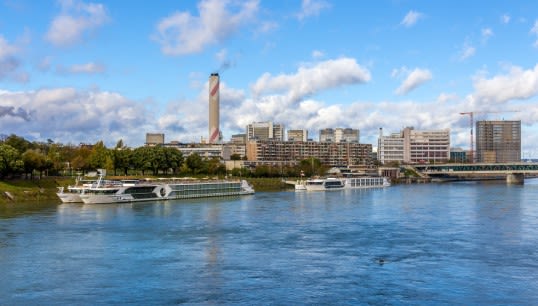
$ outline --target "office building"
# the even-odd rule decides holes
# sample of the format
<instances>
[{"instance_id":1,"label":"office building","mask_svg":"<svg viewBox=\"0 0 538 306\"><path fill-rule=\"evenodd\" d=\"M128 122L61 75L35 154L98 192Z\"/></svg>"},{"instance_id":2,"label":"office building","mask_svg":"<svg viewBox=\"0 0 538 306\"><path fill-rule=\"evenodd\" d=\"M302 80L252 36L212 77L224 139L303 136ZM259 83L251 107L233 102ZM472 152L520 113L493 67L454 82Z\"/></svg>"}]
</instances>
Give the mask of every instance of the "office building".
<instances>
[{"instance_id":1,"label":"office building","mask_svg":"<svg viewBox=\"0 0 538 306\"><path fill-rule=\"evenodd\" d=\"M231 136L231 138L230 143L235 144L243 144L243 146L246 142L246 134L235 134Z\"/></svg>"},{"instance_id":2,"label":"office building","mask_svg":"<svg viewBox=\"0 0 538 306\"><path fill-rule=\"evenodd\" d=\"M450 158L450 129L438 130L434 130L418 131L411 127L407 127L399 133L394 133L389 136L384 136L381 128L378 143L378 160L384 164L388 162L419 163L436 163L447 162Z\"/></svg>"},{"instance_id":3,"label":"office building","mask_svg":"<svg viewBox=\"0 0 538 306\"><path fill-rule=\"evenodd\" d=\"M287 133L287 137L288 141L301 141L306 142L308 139L308 131L305 129L289 129Z\"/></svg>"},{"instance_id":4,"label":"office building","mask_svg":"<svg viewBox=\"0 0 538 306\"><path fill-rule=\"evenodd\" d=\"M468 162L468 155L466 151L461 148L451 148L450 153L450 159L452 162L459 163L463 163Z\"/></svg>"},{"instance_id":5,"label":"office building","mask_svg":"<svg viewBox=\"0 0 538 306\"><path fill-rule=\"evenodd\" d=\"M319 142L336 142L338 143L343 142L359 142L359 129L343 128L328 128L320 130L319 135Z\"/></svg>"},{"instance_id":6,"label":"office building","mask_svg":"<svg viewBox=\"0 0 538 306\"><path fill-rule=\"evenodd\" d=\"M247 125L246 130L247 137L247 141L254 140L275 140L284 141L284 125L280 124L275 124L269 121L270 122L257 122Z\"/></svg>"},{"instance_id":7,"label":"office building","mask_svg":"<svg viewBox=\"0 0 538 306\"><path fill-rule=\"evenodd\" d=\"M146 140L145 142L146 146L150 146L163 145L165 141L165 137L164 133L146 133Z\"/></svg>"},{"instance_id":8,"label":"office building","mask_svg":"<svg viewBox=\"0 0 538 306\"><path fill-rule=\"evenodd\" d=\"M403 162L404 158L404 139L401 135L401 133L393 133L388 136L383 136L381 128L380 131L380 136L378 139L377 160L383 164L394 162Z\"/></svg>"},{"instance_id":9,"label":"office building","mask_svg":"<svg viewBox=\"0 0 538 306\"><path fill-rule=\"evenodd\" d=\"M476 122L476 162L491 163L521 162L521 121L488 121L484 120Z\"/></svg>"}]
</instances>

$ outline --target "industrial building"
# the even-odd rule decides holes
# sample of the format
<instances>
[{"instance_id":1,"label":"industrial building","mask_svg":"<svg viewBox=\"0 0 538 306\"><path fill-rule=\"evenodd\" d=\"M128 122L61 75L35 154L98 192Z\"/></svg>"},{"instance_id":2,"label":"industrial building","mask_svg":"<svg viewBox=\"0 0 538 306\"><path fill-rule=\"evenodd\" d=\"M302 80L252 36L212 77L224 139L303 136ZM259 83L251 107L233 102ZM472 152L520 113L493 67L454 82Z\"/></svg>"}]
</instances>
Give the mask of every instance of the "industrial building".
<instances>
[{"instance_id":1,"label":"industrial building","mask_svg":"<svg viewBox=\"0 0 538 306\"><path fill-rule=\"evenodd\" d=\"M394 133L389 136L384 136L381 128L378 143L378 160L384 164L388 162L419 163L436 163L447 162L450 158L450 129L438 130L430 130L422 131L416 130L412 127L407 127L399 133Z\"/></svg>"},{"instance_id":2,"label":"industrial building","mask_svg":"<svg viewBox=\"0 0 538 306\"><path fill-rule=\"evenodd\" d=\"M356 165L368 165L372 163L371 155L372 149L372 144L361 144L357 142L351 143L319 142L310 141L302 142L271 140L254 140L248 142L246 148L247 159L250 161L272 161L277 162L298 161L313 157L319 159L323 165L338 167L346 167Z\"/></svg>"},{"instance_id":3,"label":"industrial building","mask_svg":"<svg viewBox=\"0 0 538 306\"><path fill-rule=\"evenodd\" d=\"M284 125L269 121L267 122L255 122L247 125L246 129L247 141L254 140L275 140L284 141Z\"/></svg>"},{"instance_id":4,"label":"industrial building","mask_svg":"<svg viewBox=\"0 0 538 306\"><path fill-rule=\"evenodd\" d=\"M476 122L476 162L491 163L521 162L521 121L503 121L505 120L491 121L484 120Z\"/></svg>"}]
</instances>

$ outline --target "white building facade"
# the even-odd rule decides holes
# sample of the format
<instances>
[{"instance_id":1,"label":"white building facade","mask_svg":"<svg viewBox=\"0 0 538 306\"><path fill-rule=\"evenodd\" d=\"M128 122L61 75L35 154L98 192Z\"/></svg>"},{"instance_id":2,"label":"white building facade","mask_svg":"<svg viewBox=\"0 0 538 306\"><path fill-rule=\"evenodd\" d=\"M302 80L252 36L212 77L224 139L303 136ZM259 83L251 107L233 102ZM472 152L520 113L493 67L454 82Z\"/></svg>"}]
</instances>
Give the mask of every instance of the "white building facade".
<instances>
[{"instance_id":1,"label":"white building facade","mask_svg":"<svg viewBox=\"0 0 538 306\"><path fill-rule=\"evenodd\" d=\"M270 122L255 122L247 125L246 130L247 141L254 140L275 140L284 141L284 125L276 123Z\"/></svg>"},{"instance_id":2,"label":"white building facade","mask_svg":"<svg viewBox=\"0 0 538 306\"><path fill-rule=\"evenodd\" d=\"M399 133L394 133L389 136L383 136L381 129L378 141L378 150L377 155L380 162L384 164L390 162L417 163L440 163L447 162L450 158L450 129L419 131L411 127L407 127Z\"/></svg>"}]
</instances>

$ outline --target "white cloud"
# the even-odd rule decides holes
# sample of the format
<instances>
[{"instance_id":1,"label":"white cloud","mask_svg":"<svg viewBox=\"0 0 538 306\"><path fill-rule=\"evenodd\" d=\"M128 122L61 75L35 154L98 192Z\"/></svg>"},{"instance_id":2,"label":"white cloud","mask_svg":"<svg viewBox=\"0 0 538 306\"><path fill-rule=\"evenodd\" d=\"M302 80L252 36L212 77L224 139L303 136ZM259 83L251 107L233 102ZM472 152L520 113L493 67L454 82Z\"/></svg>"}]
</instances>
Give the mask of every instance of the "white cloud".
<instances>
[{"instance_id":1,"label":"white cloud","mask_svg":"<svg viewBox=\"0 0 538 306\"><path fill-rule=\"evenodd\" d=\"M90 63L80 64L76 64L69 67L58 66L57 68L58 72L62 73L75 74L97 74L104 73L106 69L104 65L99 63L89 62Z\"/></svg>"},{"instance_id":2,"label":"white cloud","mask_svg":"<svg viewBox=\"0 0 538 306\"><path fill-rule=\"evenodd\" d=\"M302 20L308 17L314 16L318 16L321 12L322 11L331 7L331 6L328 2L321 0L302 0L301 10L297 15L298 20Z\"/></svg>"},{"instance_id":3,"label":"white cloud","mask_svg":"<svg viewBox=\"0 0 538 306\"><path fill-rule=\"evenodd\" d=\"M18 48L11 44L9 44L7 40L1 35L0 36L0 60L1 60L14 55L18 52Z\"/></svg>"},{"instance_id":4,"label":"white cloud","mask_svg":"<svg viewBox=\"0 0 538 306\"><path fill-rule=\"evenodd\" d=\"M259 0L253 0L242 2L238 8L234 5L239 2L224 0L203 0L198 4L199 16L194 16L187 12L177 12L161 20L157 26L157 32L153 37L161 46L161 50L164 54L171 55L182 55L200 52L207 46L221 42L236 32L243 25L254 18L258 10Z\"/></svg>"},{"instance_id":5,"label":"white cloud","mask_svg":"<svg viewBox=\"0 0 538 306\"><path fill-rule=\"evenodd\" d=\"M10 44L1 34L0 36L0 80L5 79L23 83L29 81L29 75L25 72L21 71L21 63L17 55L20 53L20 47L15 46L14 44Z\"/></svg>"},{"instance_id":6,"label":"white cloud","mask_svg":"<svg viewBox=\"0 0 538 306\"><path fill-rule=\"evenodd\" d=\"M325 53L322 51L318 50L314 50L313 52L312 50L312 58L317 59L319 59L325 57Z\"/></svg>"},{"instance_id":7,"label":"white cloud","mask_svg":"<svg viewBox=\"0 0 538 306\"><path fill-rule=\"evenodd\" d=\"M234 59L231 59L228 53L227 49L222 49L214 55L219 65L218 71L220 72L228 69L235 66L236 63Z\"/></svg>"},{"instance_id":8,"label":"white cloud","mask_svg":"<svg viewBox=\"0 0 538 306\"><path fill-rule=\"evenodd\" d=\"M267 33L272 31L278 28L279 26L279 24L275 22L269 21L265 21L263 22L262 22L258 29L257 33Z\"/></svg>"},{"instance_id":9,"label":"white cloud","mask_svg":"<svg viewBox=\"0 0 538 306\"><path fill-rule=\"evenodd\" d=\"M506 74L494 76L493 78L488 79L481 75L476 77L475 76L474 85L475 92L473 96L479 103L488 104L495 104L504 103L510 100L516 100L528 99L537 95L538 93L538 63L533 69L523 70L521 67L513 66L509 68Z\"/></svg>"},{"instance_id":10,"label":"white cloud","mask_svg":"<svg viewBox=\"0 0 538 306\"><path fill-rule=\"evenodd\" d=\"M493 36L494 34L491 28L484 28L481 30L482 42L485 43L489 40L489 38Z\"/></svg>"},{"instance_id":11,"label":"white cloud","mask_svg":"<svg viewBox=\"0 0 538 306\"><path fill-rule=\"evenodd\" d=\"M458 57L460 61L464 61L469 58L475 55L476 51L476 48L466 42L463 46L460 52Z\"/></svg>"},{"instance_id":12,"label":"white cloud","mask_svg":"<svg viewBox=\"0 0 538 306\"><path fill-rule=\"evenodd\" d=\"M424 83L431 80L433 77L431 72L427 69L416 68L409 72L406 78L399 87L396 91L396 94L400 95L404 95L413 90ZM402 74L399 72L395 72L393 69L393 77ZM407 72L407 68L403 67L402 69Z\"/></svg>"},{"instance_id":13,"label":"white cloud","mask_svg":"<svg viewBox=\"0 0 538 306\"><path fill-rule=\"evenodd\" d=\"M255 96L266 93L285 92L289 101L294 102L325 89L337 87L344 85L358 84L368 82L371 78L370 73L367 69L362 67L352 58L339 58L341 59L329 60L317 63L312 66L301 66L295 74L282 74L277 76L273 76L268 73L263 74L251 87Z\"/></svg>"},{"instance_id":14,"label":"white cloud","mask_svg":"<svg viewBox=\"0 0 538 306\"><path fill-rule=\"evenodd\" d=\"M406 27L410 27L414 25L418 22L419 19L423 18L424 15L422 13L415 11L412 10L408 12L401 22L401 24L405 26Z\"/></svg>"},{"instance_id":15,"label":"white cloud","mask_svg":"<svg viewBox=\"0 0 538 306\"><path fill-rule=\"evenodd\" d=\"M535 34L535 35L537 38L537 39L534 44L534 47L538 48L538 24L538 20L536 20L533 27L531 28L530 32L531 34Z\"/></svg>"},{"instance_id":16,"label":"white cloud","mask_svg":"<svg viewBox=\"0 0 538 306\"><path fill-rule=\"evenodd\" d=\"M111 145L121 138L136 145L143 143L144 136L154 118L150 110L145 108L145 103L132 101L116 93L96 90L88 91L80 91L73 88L54 88L34 91L20 92L14 92L4 91L0 92L0 112L4 109L4 113L0 115L0 129L6 133L13 133L24 137L28 135L37 135L42 139L50 138L61 143L72 143L76 144L80 142L91 143L102 140Z\"/></svg>"},{"instance_id":17,"label":"white cloud","mask_svg":"<svg viewBox=\"0 0 538 306\"><path fill-rule=\"evenodd\" d=\"M501 23L506 24L508 24L510 22L511 18L511 16L507 14L504 14L500 17Z\"/></svg>"},{"instance_id":18,"label":"white cloud","mask_svg":"<svg viewBox=\"0 0 538 306\"><path fill-rule=\"evenodd\" d=\"M45 36L45 39L56 46L67 46L72 45L81 41L86 33L99 27L106 23L109 19L104 5L95 3L86 3L76 0L62 0L60 3L62 7L62 12L52 20L50 27Z\"/></svg>"}]
</instances>

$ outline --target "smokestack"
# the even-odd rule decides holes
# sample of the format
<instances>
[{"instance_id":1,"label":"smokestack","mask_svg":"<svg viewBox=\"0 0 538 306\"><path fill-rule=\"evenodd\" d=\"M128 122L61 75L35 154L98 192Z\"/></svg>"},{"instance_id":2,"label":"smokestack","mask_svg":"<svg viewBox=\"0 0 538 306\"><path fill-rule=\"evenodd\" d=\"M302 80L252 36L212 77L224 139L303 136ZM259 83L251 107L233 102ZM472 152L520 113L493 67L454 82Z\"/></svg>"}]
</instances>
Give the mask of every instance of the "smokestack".
<instances>
[{"instance_id":1,"label":"smokestack","mask_svg":"<svg viewBox=\"0 0 538 306\"><path fill-rule=\"evenodd\" d=\"M209 134L208 143L216 143L220 140L219 117L219 73L211 73L209 80Z\"/></svg>"}]
</instances>

